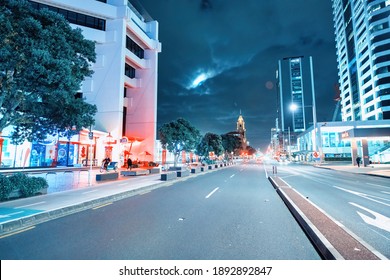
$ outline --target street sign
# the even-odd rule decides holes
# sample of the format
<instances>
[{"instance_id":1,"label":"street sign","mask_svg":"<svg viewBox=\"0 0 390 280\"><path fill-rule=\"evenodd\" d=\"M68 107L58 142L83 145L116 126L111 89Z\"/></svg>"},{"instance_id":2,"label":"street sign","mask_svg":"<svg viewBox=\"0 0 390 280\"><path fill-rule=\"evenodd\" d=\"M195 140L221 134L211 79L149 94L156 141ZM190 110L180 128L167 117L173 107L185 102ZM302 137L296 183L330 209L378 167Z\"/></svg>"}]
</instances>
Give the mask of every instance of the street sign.
<instances>
[{"instance_id":1,"label":"street sign","mask_svg":"<svg viewBox=\"0 0 390 280\"><path fill-rule=\"evenodd\" d=\"M316 152L313 152L313 157L318 158L319 156L318 152L314 151Z\"/></svg>"}]
</instances>

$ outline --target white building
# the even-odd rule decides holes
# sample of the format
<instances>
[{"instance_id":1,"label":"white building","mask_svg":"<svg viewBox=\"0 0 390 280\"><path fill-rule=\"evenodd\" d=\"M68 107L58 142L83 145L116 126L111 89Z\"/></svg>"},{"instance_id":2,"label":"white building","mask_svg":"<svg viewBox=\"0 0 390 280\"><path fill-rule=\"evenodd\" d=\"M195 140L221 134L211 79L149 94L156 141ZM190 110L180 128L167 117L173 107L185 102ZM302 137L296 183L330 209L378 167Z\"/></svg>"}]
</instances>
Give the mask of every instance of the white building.
<instances>
[{"instance_id":1,"label":"white building","mask_svg":"<svg viewBox=\"0 0 390 280\"><path fill-rule=\"evenodd\" d=\"M336 40L337 56L340 89L341 93L342 121L350 121L381 120L390 119L390 1L386 0L367 1L355 0L332 0L333 4L334 23Z\"/></svg>"},{"instance_id":2,"label":"white building","mask_svg":"<svg viewBox=\"0 0 390 280\"><path fill-rule=\"evenodd\" d=\"M69 164L81 164L93 154L92 158L99 162L108 154L113 160L122 162L129 154L133 159L146 160L154 160L155 156L156 127L157 119L157 100L158 54L161 50L161 44L158 39L158 22L153 20L136 0L85 0L81 1L69 0L29 0L36 9L47 8L63 15L71 24L75 28L80 28L85 38L93 41L97 44L95 49L97 56L96 63L92 65L93 76L84 81L79 93L86 101L96 105L98 110L95 120L93 145L93 151L90 150L91 144L88 138L88 131L84 131L77 137L73 137L70 142L66 139L59 139L59 144L57 152L55 146L56 140L40 143L32 144L31 153L38 151L39 159L34 161L29 156L24 148L24 154L19 155L23 150L11 147L10 143L6 143L9 150L3 154L9 158L3 158L4 162L13 162L13 166L38 166L55 158L60 165ZM17 162L12 157L27 159ZM68 158L65 162L59 157Z\"/></svg>"}]
</instances>

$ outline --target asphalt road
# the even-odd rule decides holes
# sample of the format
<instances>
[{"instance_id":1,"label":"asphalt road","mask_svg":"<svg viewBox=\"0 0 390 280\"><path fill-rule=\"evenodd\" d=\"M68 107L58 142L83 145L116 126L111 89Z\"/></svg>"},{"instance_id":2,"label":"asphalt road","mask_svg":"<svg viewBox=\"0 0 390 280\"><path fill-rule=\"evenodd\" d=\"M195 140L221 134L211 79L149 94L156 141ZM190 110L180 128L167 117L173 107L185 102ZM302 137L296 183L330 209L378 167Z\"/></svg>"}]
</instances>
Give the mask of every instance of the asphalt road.
<instances>
[{"instance_id":1,"label":"asphalt road","mask_svg":"<svg viewBox=\"0 0 390 280\"><path fill-rule=\"evenodd\" d=\"M235 166L198 176L164 187L99 207L40 224L26 231L0 239L0 259L7 259L164 259L184 259L188 260L207 259L221 260L226 259L268 259L272 260L285 259L320 259L320 257L267 179L263 165L248 164Z\"/></svg>"},{"instance_id":2,"label":"asphalt road","mask_svg":"<svg viewBox=\"0 0 390 280\"><path fill-rule=\"evenodd\" d=\"M379 177L331 170L310 166L290 164L288 165L278 165L278 176L324 211L335 220L373 248L388 258L390 258L390 179ZM272 174L272 165L268 164L265 169Z\"/></svg>"}]
</instances>

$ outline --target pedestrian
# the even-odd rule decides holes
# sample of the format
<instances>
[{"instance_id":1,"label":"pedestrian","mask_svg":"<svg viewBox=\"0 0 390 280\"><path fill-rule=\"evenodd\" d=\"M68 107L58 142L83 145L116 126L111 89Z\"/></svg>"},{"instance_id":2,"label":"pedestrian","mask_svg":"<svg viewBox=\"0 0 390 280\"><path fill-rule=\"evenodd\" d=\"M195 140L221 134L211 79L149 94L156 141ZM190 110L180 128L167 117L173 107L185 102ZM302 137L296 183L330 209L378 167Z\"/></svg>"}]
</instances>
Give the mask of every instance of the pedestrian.
<instances>
[{"instance_id":1,"label":"pedestrian","mask_svg":"<svg viewBox=\"0 0 390 280\"><path fill-rule=\"evenodd\" d=\"M361 158L359 155L356 159L356 164L357 162L358 168L359 166L360 168Z\"/></svg>"},{"instance_id":2,"label":"pedestrian","mask_svg":"<svg viewBox=\"0 0 390 280\"><path fill-rule=\"evenodd\" d=\"M127 169L130 169L131 170L132 165L132 161L130 157L128 157L127 162Z\"/></svg>"}]
</instances>

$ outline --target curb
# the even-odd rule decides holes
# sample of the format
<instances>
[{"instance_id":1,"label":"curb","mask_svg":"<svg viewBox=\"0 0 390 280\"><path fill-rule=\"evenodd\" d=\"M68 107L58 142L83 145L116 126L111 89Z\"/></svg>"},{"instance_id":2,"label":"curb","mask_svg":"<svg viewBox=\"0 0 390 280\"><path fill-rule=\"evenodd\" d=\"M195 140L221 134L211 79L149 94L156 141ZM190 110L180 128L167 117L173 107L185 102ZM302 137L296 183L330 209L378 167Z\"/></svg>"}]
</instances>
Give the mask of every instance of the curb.
<instances>
[{"instance_id":1,"label":"curb","mask_svg":"<svg viewBox=\"0 0 390 280\"><path fill-rule=\"evenodd\" d=\"M314 225L295 204L286 194L273 178L269 176L268 178L278 194L282 199L292 214L304 231L320 254L323 259L328 260L341 260L345 259L340 254Z\"/></svg>"},{"instance_id":2,"label":"curb","mask_svg":"<svg viewBox=\"0 0 390 280\"><path fill-rule=\"evenodd\" d=\"M390 176L386 175L378 174L367 173L353 172L346 170L340 170L334 169L331 167L315 165L313 165L313 167L325 169L330 170L337 172L346 172L354 174L361 175L371 176L385 178L390 178Z\"/></svg>"},{"instance_id":3,"label":"curb","mask_svg":"<svg viewBox=\"0 0 390 280\"><path fill-rule=\"evenodd\" d=\"M48 221L59 218L76 213L86 210L111 202L117 201L126 198L134 196L146 190L150 190L161 187L166 184L165 182L163 183L159 183L138 188L112 195L100 198L98 198L72 205L32 215L18 219L13 220L0 224L0 237L25 228L29 227Z\"/></svg>"}]
</instances>

